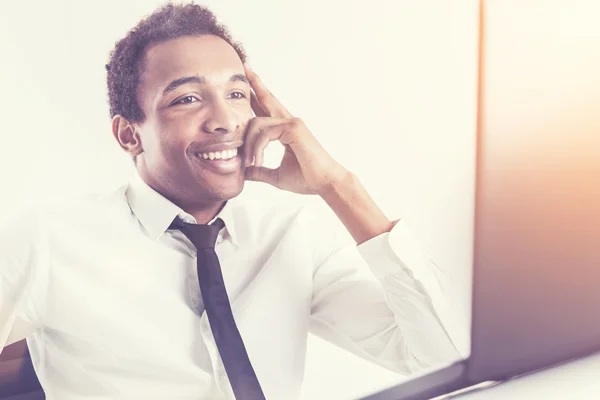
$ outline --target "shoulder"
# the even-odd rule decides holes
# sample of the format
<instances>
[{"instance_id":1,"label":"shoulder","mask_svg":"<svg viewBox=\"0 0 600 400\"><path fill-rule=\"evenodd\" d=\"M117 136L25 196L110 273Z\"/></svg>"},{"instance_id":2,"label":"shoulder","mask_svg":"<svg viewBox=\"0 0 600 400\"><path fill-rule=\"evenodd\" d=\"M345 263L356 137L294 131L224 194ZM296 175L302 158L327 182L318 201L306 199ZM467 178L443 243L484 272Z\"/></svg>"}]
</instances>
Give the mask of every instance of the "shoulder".
<instances>
[{"instance_id":1,"label":"shoulder","mask_svg":"<svg viewBox=\"0 0 600 400\"><path fill-rule=\"evenodd\" d=\"M122 185L105 190L82 194L75 196L57 196L40 200L34 199L25 203L15 210L7 213L0 220L0 231L19 229L40 235L50 226L67 224L77 221L109 220L114 216L121 216L129 211L125 195L126 185Z\"/></svg>"}]
</instances>

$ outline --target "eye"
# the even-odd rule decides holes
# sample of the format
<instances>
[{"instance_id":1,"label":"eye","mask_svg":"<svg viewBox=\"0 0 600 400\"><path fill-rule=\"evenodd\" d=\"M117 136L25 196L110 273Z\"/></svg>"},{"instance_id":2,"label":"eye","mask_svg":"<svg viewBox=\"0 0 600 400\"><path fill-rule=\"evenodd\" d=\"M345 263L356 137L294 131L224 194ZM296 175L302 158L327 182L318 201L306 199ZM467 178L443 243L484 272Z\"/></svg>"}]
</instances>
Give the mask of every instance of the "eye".
<instances>
[{"instance_id":1,"label":"eye","mask_svg":"<svg viewBox=\"0 0 600 400\"><path fill-rule=\"evenodd\" d=\"M188 104L193 103L199 101L195 96L186 96L174 102L173 105L184 104Z\"/></svg>"},{"instance_id":2,"label":"eye","mask_svg":"<svg viewBox=\"0 0 600 400\"><path fill-rule=\"evenodd\" d=\"M233 92L229 95L234 99L243 99L247 97L244 92L239 91L235 91L237 92Z\"/></svg>"}]
</instances>

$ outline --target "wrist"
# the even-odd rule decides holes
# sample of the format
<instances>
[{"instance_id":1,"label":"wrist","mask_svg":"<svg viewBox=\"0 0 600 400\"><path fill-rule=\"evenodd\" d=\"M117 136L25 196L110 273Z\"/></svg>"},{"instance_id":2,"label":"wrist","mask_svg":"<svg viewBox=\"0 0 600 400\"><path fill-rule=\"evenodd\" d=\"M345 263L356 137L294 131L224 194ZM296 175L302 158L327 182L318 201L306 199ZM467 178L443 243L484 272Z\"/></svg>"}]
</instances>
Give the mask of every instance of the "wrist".
<instances>
[{"instance_id":1,"label":"wrist","mask_svg":"<svg viewBox=\"0 0 600 400\"><path fill-rule=\"evenodd\" d=\"M340 219L358 245L385 232L389 232L393 225L392 223L379 208L363 187L357 176L348 171L348 172L336 180L331 182L321 193L321 197Z\"/></svg>"},{"instance_id":2,"label":"wrist","mask_svg":"<svg viewBox=\"0 0 600 400\"><path fill-rule=\"evenodd\" d=\"M340 196L351 191L358 179L352 172L342 167L337 172L333 174L326 184L323 185L316 193L327 202L332 199Z\"/></svg>"}]
</instances>

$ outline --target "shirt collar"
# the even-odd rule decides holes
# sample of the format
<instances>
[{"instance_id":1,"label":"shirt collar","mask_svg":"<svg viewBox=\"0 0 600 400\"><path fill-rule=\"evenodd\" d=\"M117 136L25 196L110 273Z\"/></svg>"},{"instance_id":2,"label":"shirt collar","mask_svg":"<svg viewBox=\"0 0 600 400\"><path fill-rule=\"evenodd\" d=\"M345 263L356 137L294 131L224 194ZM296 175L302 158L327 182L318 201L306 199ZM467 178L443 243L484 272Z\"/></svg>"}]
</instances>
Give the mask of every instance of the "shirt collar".
<instances>
[{"instance_id":1,"label":"shirt collar","mask_svg":"<svg viewBox=\"0 0 600 400\"><path fill-rule=\"evenodd\" d=\"M174 220L177 215L188 222L196 223L195 218L170 201L152 188L144 181L136 170L132 175L127 186L126 195L130 208L152 240L158 240ZM230 239L235 246L239 245L236 238L232 199L228 200L225 205L217 215L209 222L211 223L217 218L221 218L225 224L225 237Z\"/></svg>"}]
</instances>

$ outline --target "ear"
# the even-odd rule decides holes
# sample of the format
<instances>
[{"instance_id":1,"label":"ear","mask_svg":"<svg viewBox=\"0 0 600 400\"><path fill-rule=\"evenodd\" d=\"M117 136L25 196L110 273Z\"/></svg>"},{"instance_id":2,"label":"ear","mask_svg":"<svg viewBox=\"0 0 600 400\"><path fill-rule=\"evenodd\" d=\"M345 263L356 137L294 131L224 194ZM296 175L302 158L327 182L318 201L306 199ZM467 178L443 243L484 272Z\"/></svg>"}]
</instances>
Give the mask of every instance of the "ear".
<instances>
[{"instance_id":1,"label":"ear","mask_svg":"<svg viewBox=\"0 0 600 400\"><path fill-rule=\"evenodd\" d=\"M120 115L115 115L112 120L112 129L113 135L119 144L130 156L135 157L143 152L142 144L137 126Z\"/></svg>"}]
</instances>

